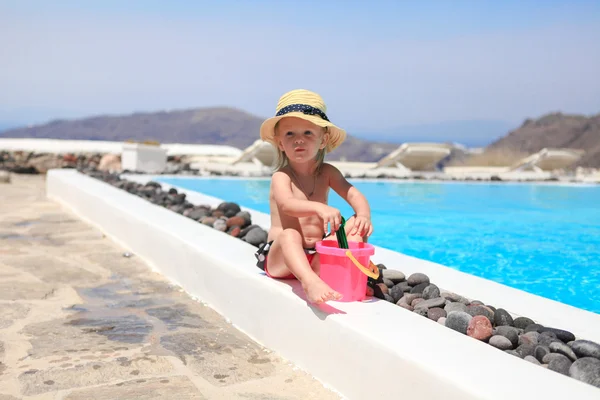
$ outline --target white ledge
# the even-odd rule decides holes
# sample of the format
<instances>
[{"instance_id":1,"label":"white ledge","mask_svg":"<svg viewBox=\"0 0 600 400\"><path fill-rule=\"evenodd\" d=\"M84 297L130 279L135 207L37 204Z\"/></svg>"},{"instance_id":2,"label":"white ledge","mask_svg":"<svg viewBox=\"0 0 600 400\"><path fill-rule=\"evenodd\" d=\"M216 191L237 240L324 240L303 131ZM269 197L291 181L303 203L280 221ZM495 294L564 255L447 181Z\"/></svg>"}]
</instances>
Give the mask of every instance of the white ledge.
<instances>
[{"instance_id":1,"label":"white ledge","mask_svg":"<svg viewBox=\"0 0 600 400\"><path fill-rule=\"evenodd\" d=\"M307 305L297 282L286 283L270 279L255 267L254 247L242 241L73 170L50 170L47 177L47 196L60 202L132 251L193 296L204 301L256 341L280 354L350 399L389 397L397 384L403 395L424 398L467 399L596 398L600 393L597 388L524 361L385 301L374 300L363 303L332 303L328 306L315 307ZM544 324L570 329L578 336L598 341L600 316L449 269L377 247L374 261L396 267L406 273L425 272L440 287L511 310L516 310ZM189 192L191 202L215 204L216 199ZM264 214L253 212L253 222L264 223Z\"/></svg>"}]
</instances>

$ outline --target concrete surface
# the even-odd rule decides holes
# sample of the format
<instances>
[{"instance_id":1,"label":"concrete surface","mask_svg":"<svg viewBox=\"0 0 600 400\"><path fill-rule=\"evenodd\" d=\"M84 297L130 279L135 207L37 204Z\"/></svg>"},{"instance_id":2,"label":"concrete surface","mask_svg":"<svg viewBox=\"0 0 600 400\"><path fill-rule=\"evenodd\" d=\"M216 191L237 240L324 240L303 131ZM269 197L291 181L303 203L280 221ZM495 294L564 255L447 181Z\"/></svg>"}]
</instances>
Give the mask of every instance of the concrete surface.
<instances>
[{"instance_id":1,"label":"concrete surface","mask_svg":"<svg viewBox=\"0 0 600 400\"><path fill-rule=\"evenodd\" d=\"M178 287L172 285L162 276L154 272L135 255L113 243L98 230L82 222L57 204L46 199L44 177L13 175L13 182L0 188L0 399L160 399L339 399L315 380L277 355L264 349L232 326L213 310L195 301Z\"/></svg>"}]
</instances>

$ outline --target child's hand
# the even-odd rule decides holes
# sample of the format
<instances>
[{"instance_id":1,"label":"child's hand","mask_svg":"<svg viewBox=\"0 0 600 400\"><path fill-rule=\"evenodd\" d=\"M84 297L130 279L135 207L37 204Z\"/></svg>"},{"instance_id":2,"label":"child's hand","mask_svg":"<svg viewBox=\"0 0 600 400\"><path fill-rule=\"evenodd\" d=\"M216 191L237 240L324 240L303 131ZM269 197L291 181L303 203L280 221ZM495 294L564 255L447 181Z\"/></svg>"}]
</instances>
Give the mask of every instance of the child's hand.
<instances>
[{"instance_id":1,"label":"child's hand","mask_svg":"<svg viewBox=\"0 0 600 400\"><path fill-rule=\"evenodd\" d=\"M341 214L339 210L335 208L323 204L319 209L317 213L319 217L323 220L324 224L324 230L327 231L327 226L329 224L333 232L336 232L339 228L341 224Z\"/></svg>"},{"instance_id":2,"label":"child's hand","mask_svg":"<svg viewBox=\"0 0 600 400\"><path fill-rule=\"evenodd\" d=\"M373 233L373 228L369 217L361 216L356 216L354 220L354 224L353 228L351 232L352 235L358 235L362 237L368 237Z\"/></svg>"}]
</instances>

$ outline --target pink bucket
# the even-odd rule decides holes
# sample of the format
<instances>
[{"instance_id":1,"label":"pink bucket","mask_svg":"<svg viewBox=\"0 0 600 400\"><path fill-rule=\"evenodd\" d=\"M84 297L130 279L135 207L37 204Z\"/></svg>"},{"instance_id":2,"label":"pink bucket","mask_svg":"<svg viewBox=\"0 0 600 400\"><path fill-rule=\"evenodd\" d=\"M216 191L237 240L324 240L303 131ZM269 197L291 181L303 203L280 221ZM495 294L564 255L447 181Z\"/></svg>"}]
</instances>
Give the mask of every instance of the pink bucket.
<instances>
[{"instance_id":1,"label":"pink bucket","mask_svg":"<svg viewBox=\"0 0 600 400\"><path fill-rule=\"evenodd\" d=\"M374 274L378 275L379 271L370 261L370 257L374 254L375 250L373 245L367 243L348 241L349 249L339 248L336 240L324 240L316 243L316 249L320 257L320 278L333 289L343 295L342 302L362 301L366 298L367 275L371 276Z\"/></svg>"}]
</instances>

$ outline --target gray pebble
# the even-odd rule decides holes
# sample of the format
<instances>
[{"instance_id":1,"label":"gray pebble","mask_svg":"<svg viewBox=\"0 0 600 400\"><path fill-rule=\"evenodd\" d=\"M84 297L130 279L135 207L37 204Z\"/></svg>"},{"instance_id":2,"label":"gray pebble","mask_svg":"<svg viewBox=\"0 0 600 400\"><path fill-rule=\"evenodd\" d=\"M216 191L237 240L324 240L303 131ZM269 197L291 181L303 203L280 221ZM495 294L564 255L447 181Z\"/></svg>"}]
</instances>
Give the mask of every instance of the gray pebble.
<instances>
[{"instance_id":1,"label":"gray pebble","mask_svg":"<svg viewBox=\"0 0 600 400\"><path fill-rule=\"evenodd\" d=\"M500 308L495 311L494 316L494 322L496 326L504 326L502 325L512 326L513 324L513 319L511 315L505 310L501 308Z\"/></svg>"},{"instance_id":2,"label":"gray pebble","mask_svg":"<svg viewBox=\"0 0 600 400\"><path fill-rule=\"evenodd\" d=\"M441 298L440 296L440 292L439 288L435 285L433 284L429 284L423 291L423 298L427 300L437 298ZM444 301L445 303L445 299L443 299Z\"/></svg>"},{"instance_id":3,"label":"gray pebble","mask_svg":"<svg viewBox=\"0 0 600 400\"><path fill-rule=\"evenodd\" d=\"M383 283L389 288L395 287L394 286L394 282L390 281L392 280L386 279L384 276L383 281Z\"/></svg>"},{"instance_id":4,"label":"gray pebble","mask_svg":"<svg viewBox=\"0 0 600 400\"><path fill-rule=\"evenodd\" d=\"M513 345L513 347L517 347L519 342L518 330L515 328L507 326L501 326L496 328L496 334L501 335L505 337L510 340Z\"/></svg>"},{"instance_id":5,"label":"gray pebble","mask_svg":"<svg viewBox=\"0 0 600 400\"><path fill-rule=\"evenodd\" d=\"M405 281L405 275L401 271L389 269L383 269L382 274L384 279L388 279L396 284L397 283L401 283L399 282Z\"/></svg>"},{"instance_id":6,"label":"gray pebble","mask_svg":"<svg viewBox=\"0 0 600 400\"><path fill-rule=\"evenodd\" d=\"M423 283L425 283L429 284L430 280L428 276L422 273L413 273L408 277L407 282L413 287Z\"/></svg>"},{"instance_id":7,"label":"gray pebble","mask_svg":"<svg viewBox=\"0 0 600 400\"><path fill-rule=\"evenodd\" d=\"M470 304L470 301L464 297L454 293L450 292L442 292L440 296L452 302L456 302L461 303L465 305Z\"/></svg>"},{"instance_id":8,"label":"gray pebble","mask_svg":"<svg viewBox=\"0 0 600 400\"><path fill-rule=\"evenodd\" d=\"M453 311L447 315L446 323L445 325L449 328L461 333L466 334L469 323L473 317L465 312L457 311Z\"/></svg>"},{"instance_id":9,"label":"gray pebble","mask_svg":"<svg viewBox=\"0 0 600 400\"><path fill-rule=\"evenodd\" d=\"M401 288L400 284L397 284L389 290L389 294L393 297L396 303L404 296L404 292L402 286Z\"/></svg>"},{"instance_id":10,"label":"gray pebble","mask_svg":"<svg viewBox=\"0 0 600 400\"><path fill-rule=\"evenodd\" d=\"M579 357L592 357L600 359L600 344L591 341L585 340L576 340L570 345L576 355Z\"/></svg>"},{"instance_id":11,"label":"gray pebble","mask_svg":"<svg viewBox=\"0 0 600 400\"><path fill-rule=\"evenodd\" d=\"M551 353L549 347L541 345L537 345L535 349L534 354L538 361L543 362L544 357L549 354Z\"/></svg>"},{"instance_id":12,"label":"gray pebble","mask_svg":"<svg viewBox=\"0 0 600 400\"><path fill-rule=\"evenodd\" d=\"M493 326L494 317L493 313L488 309L483 306L479 305L470 305L469 307L468 305L466 312L473 316L476 316L481 315L486 317L492 324Z\"/></svg>"},{"instance_id":13,"label":"gray pebble","mask_svg":"<svg viewBox=\"0 0 600 400\"><path fill-rule=\"evenodd\" d=\"M600 362L597 358L589 357L585 357L577 360L570 366L569 373L571 377L583 382L587 383L593 386L600 388Z\"/></svg>"},{"instance_id":14,"label":"gray pebble","mask_svg":"<svg viewBox=\"0 0 600 400\"><path fill-rule=\"evenodd\" d=\"M444 308L447 313L449 313L453 311L459 311L466 312L467 306L462 303L455 302L457 303L450 303L446 305L445 306Z\"/></svg>"},{"instance_id":15,"label":"gray pebble","mask_svg":"<svg viewBox=\"0 0 600 400\"><path fill-rule=\"evenodd\" d=\"M529 355L524 358L525 360L537 365L541 365L541 363L533 356Z\"/></svg>"},{"instance_id":16,"label":"gray pebble","mask_svg":"<svg viewBox=\"0 0 600 400\"><path fill-rule=\"evenodd\" d=\"M437 322L438 323L444 326L445 326L447 318L446 317L442 317L438 319Z\"/></svg>"},{"instance_id":17,"label":"gray pebble","mask_svg":"<svg viewBox=\"0 0 600 400\"><path fill-rule=\"evenodd\" d=\"M419 315L426 317L427 315L427 309L425 308L420 308L416 307L418 308L414 308L413 312Z\"/></svg>"},{"instance_id":18,"label":"gray pebble","mask_svg":"<svg viewBox=\"0 0 600 400\"><path fill-rule=\"evenodd\" d=\"M428 318L433 319L431 320L438 321L440 318L448 316L445 310L441 308L437 307L432 307L434 308L429 308L427 314Z\"/></svg>"},{"instance_id":19,"label":"gray pebble","mask_svg":"<svg viewBox=\"0 0 600 400\"><path fill-rule=\"evenodd\" d=\"M524 329L528 326L536 322L534 322L534 321L529 318L525 317L519 317L515 319L514 318L513 325L518 328Z\"/></svg>"},{"instance_id":20,"label":"gray pebble","mask_svg":"<svg viewBox=\"0 0 600 400\"><path fill-rule=\"evenodd\" d=\"M422 294L424 289L430 284L428 283L422 283L415 286L414 285L410 291L411 294L417 293Z\"/></svg>"},{"instance_id":21,"label":"gray pebble","mask_svg":"<svg viewBox=\"0 0 600 400\"><path fill-rule=\"evenodd\" d=\"M408 293L410 294L405 294L403 298L407 302L405 303L410 304L417 298L422 298L422 294L418 293Z\"/></svg>"},{"instance_id":22,"label":"gray pebble","mask_svg":"<svg viewBox=\"0 0 600 400\"><path fill-rule=\"evenodd\" d=\"M555 354L560 357L554 357L548 364L548 369L555 371L568 376L571 365L572 367L572 362L565 356L561 354Z\"/></svg>"},{"instance_id":23,"label":"gray pebble","mask_svg":"<svg viewBox=\"0 0 600 400\"><path fill-rule=\"evenodd\" d=\"M508 350L513 349L513 345L509 339L504 336L500 335L493 335L489 340L489 344L496 348L497 348L501 350Z\"/></svg>"},{"instance_id":24,"label":"gray pebble","mask_svg":"<svg viewBox=\"0 0 600 400\"><path fill-rule=\"evenodd\" d=\"M428 309L434 307L440 307L444 305L445 304L445 300L443 298L439 297L438 298L434 298L420 302L420 303L416 306L420 308L424 308Z\"/></svg>"},{"instance_id":25,"label":"gray pebble","mask_svg":"<svg viewBox=\"0 0 600 400\"><path fill-rule=\"evenodd\" d=\"M529 355L533 356L535 352L536 345L530 344L523 344L518 346L515 350L516 352L520 354L522 358L523 358Z\"/></svg>"},{"instance_id":26,"label":"gray pebble","mask_svg":"<svg viewBox=\"0 0 600 400\"><path fill-rule=\"evenodd\" d=\"M514 350L505 350L505 352L519 358L522 358L521 355Z\"/></svg>"},{"instance_id":27,"label":"gray pebble","mask_svg":"<svg viewBox=\"0 0 600 400\"><path fill-rule=\"evenodd\" d=\"M552 342L549 347L551 352L562 354L566 356L572 361L578 360L577 359L577 357L573 350L567 345L563 343L557 342Z\"/></svg>"}]
</instances>

